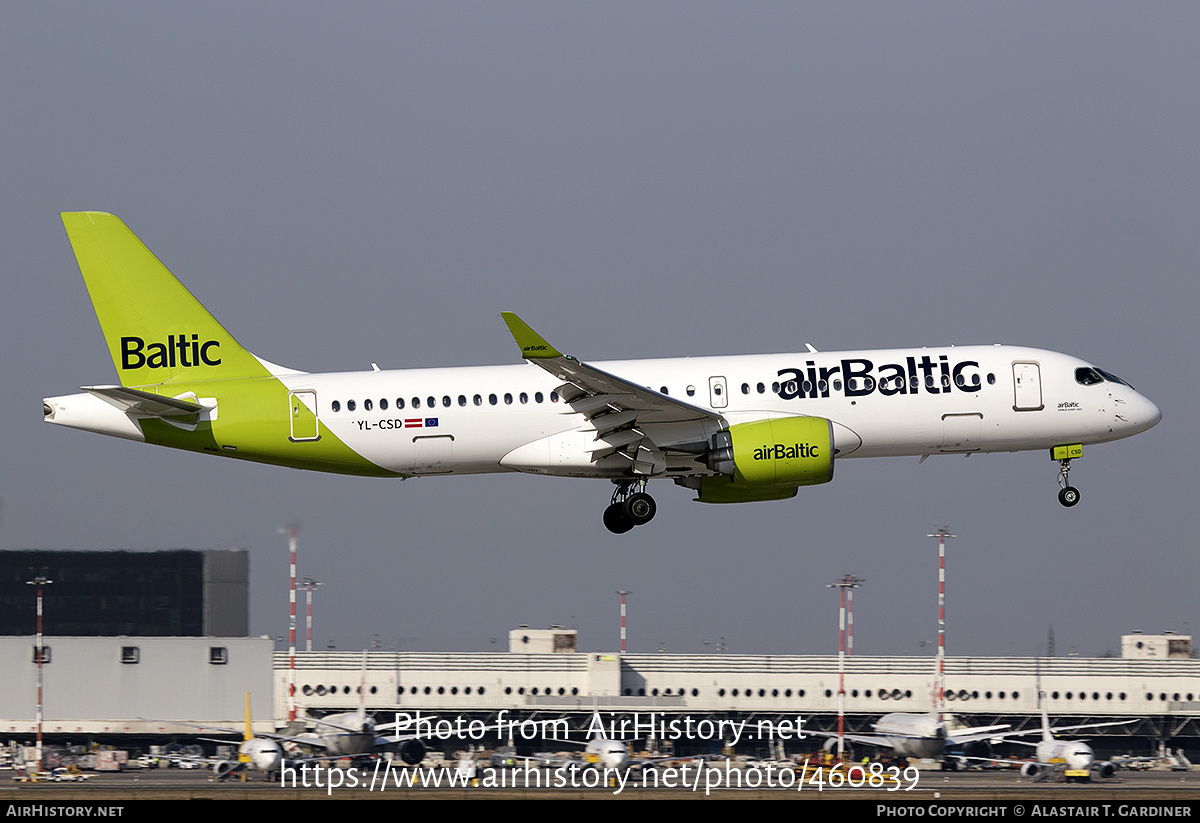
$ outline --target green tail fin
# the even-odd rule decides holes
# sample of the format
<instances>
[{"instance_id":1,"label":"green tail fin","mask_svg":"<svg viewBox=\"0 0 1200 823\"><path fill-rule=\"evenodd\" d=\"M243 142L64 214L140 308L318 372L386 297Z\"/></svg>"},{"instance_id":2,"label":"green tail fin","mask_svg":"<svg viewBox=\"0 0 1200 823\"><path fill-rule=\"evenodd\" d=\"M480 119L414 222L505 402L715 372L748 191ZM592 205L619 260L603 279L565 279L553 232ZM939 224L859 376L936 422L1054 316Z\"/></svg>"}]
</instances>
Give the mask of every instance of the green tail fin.
<instances>
[{"instance_id":1,"label":"green tail fin","mask_svg":"<svg viewBox=\"0 0 1200 823\"><path fill-rule=\"evenodd\" d=\"M122 386L140 386L170 382L261 376L269 376L268 368L237 342L118 217L102 212L74 212L61 215Z\"/></svg>"}]
</instances>

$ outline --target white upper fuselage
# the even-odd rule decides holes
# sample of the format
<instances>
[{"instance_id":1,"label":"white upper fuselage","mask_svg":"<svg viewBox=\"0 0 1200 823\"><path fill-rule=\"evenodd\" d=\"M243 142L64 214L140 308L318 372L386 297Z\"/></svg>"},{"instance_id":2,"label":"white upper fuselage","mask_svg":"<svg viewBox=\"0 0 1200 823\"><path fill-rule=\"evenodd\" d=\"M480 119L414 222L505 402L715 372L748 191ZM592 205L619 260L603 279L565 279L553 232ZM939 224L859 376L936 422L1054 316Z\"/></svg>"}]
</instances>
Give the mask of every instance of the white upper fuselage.
<instances>
[{"instance_id":1,"label":"white upper fuselage","mask_svg":"<svg viewBox=\"0 0 1200 823\"><path fill-rule=\"evenodd\" d=\"M1090 444L1123 438L1152 427L1162 417L1158 407L1127 385L1107 380L1087 385L1076 380L1076 370L1090 365L1072 356L1041 350L1000 345L920 349L808 353L623 361L591 364L610 373L720 415L731 425L770 417L802 415L833 420L837 458L1028 450L1070 443ZM576 476L606 476L581 453L594 440L589 432L579 432L581 416L551 395L562 383L535 366L524 365L279 376L291 391L312 391L319 420L358 454L389 470L404 473L481 473L514 470ZM667 476L698 473L694 461L668 460ZM675 439L680 446L697 442L696 426L681 426ZM654 439L660 448L674 446L670 432L658 432Z\"/></svg>"}]
</instances>

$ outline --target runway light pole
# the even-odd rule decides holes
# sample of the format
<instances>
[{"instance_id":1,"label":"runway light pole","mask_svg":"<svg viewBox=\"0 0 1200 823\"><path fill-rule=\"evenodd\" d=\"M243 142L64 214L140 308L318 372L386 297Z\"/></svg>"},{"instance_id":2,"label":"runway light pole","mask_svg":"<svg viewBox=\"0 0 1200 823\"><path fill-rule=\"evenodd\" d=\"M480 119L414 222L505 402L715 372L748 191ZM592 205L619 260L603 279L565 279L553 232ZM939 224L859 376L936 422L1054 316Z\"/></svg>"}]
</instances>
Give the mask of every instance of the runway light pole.
<instances>
[{"instance_id":1,"label":"runway light pole","mask_svg":"<svg viewBox=\"0 0 1200 823\"><path fill-rule=\"evenodd\" d=\"M633 592L625 590L619 590L616 592L620 597L620 653L626 653L626 596Z\"/></svg>"},{"instance_id":2,"label":"runway light pole","mask_svg":"<svg viewBox=\"0 0 1200 823\"><path fill-rule=\"evenodd\" d=\"M939 527L935 533L926 534L928 538L938 538L939 548L939 576L937 672L935 690L935 706L939 719L942 719L944 700L945 625L945 542L947 538L953 538L957 536L949 533L946 527Z\"/></svg>"},{"instance_id":3,"label":"runway light pole","mask_svg":"<svg viewBox=\"0 0 1200 823\"><path fill-rule=\"evenodd\" d=\"M306 577L301 580L300 585L306 590L306 652L312 652L312 599L314 589L324 584L310 577Z\"/></svg>"},{"instance_id":4,"label":"runway light pole","mask_svg":"<svg viewBox=\"0 0 1200 823\"><path fill-rule=\"evenodd\" d=\"M852 593L853 589L857 587L866 580L848 573L839 580L832 584L827 584L827 588L833 588L839 590L839 647L838 668L839 678L838 701L838 725L837 750L839 761L844 755L844 725L845 701L844 674L845 670L847 613L847 592Z\"/></svg>"},{"instance_id":5,"label":"runway light pole","mask_svg":"<svg viewBox=\"0 0 1200 823\"><path fill-rule=\"evenodd\" d=\"M296 720L297 714L295 694L295 652L296 630L296 539L298 531L296 526L281 528L277 532L288 535L290 561L289 596L289 661L287 699L287 714L289 723Z\"/></svg>"},{"instance_id":6,"label":"runway light pole","mask_svg":"<svg viewBox=\"0 0 1200 823\"><path fill-rule=\"evenodd\" d=\"M44 716L43 693L43 665L45 656L44 652L43 631L43 591L45 586L54 582L43 573L26 582L30 585L36 586L36 644L35 648L36 666L36 745L35 776L42 771L43 763L43 722Z\"/></svg>"}]
</instances>

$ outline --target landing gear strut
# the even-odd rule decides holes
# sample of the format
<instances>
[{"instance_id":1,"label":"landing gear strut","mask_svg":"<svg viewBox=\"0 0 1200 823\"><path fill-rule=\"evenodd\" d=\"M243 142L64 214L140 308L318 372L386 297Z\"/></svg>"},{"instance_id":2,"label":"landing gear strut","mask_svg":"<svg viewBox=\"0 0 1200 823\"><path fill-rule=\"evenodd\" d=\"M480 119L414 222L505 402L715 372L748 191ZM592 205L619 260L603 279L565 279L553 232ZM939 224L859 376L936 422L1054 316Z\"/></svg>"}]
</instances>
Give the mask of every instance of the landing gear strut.
<instances>
[{"instance_id":1,"label":"landing gear strut","mask_svg":"<svg viewBox=\"0 0 1200 823\"><path fill-rule=\"evenodd\" d=\"M1060 468L1058 482L1060 486L1060 491L1058 495L1059 502L1065 507L1074 507L1079 501L1080 495L1077 489L1069 485L1069 476L1071 460L1070 458L1059 459Z\"/></svg>"},{"instance_id":2,"label":"landing gear strut","mask_svg":"<svg viewBox=\"0 0 1200 823\"><path fill-rule=\"evenodd\" d=\"M626 533L635 526L647 524L656 514L656 504L653 498L645 492L646 481L643 477L636 480L615 481L618 487L613 494L611 504L604 510L603 521L608 531L618 534Z\"/></svg>"}]
</instances>

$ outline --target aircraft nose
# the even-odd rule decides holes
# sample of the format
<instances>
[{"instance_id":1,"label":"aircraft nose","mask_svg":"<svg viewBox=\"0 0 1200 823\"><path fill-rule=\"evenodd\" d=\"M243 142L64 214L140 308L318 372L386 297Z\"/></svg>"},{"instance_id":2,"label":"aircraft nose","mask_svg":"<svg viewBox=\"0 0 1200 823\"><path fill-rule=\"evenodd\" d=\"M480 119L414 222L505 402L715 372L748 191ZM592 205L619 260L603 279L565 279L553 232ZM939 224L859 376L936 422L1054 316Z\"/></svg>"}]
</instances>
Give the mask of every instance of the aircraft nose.
<instances>
[{"instance_id":1,"label":"aircraft nose","mask_svg":"<svg viewBox=\"0 0 1200 823\"><path fill-rule=\"evenodd\" d=\"M1137 396L1139 403L1137 409L1137 422L1140 423L1140 430L1146 430L1156 425L1161 421L1162 417L1161 409L1157 405L1147 398L1139 394Z\"/></svg>"}]
</instances>

